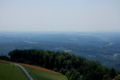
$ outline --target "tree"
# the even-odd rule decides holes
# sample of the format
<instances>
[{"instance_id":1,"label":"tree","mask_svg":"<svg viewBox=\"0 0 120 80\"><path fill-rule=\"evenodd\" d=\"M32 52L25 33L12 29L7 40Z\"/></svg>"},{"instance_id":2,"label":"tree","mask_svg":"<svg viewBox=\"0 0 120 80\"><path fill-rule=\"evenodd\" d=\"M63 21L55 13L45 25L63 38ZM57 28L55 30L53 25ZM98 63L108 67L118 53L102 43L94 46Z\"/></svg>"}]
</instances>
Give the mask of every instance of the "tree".
<instances>
[{"instance_id":1,"label":"tree","mask_svg":"<svg viewBox=\"0 0 120 80\"><path fill-rule=\"evenodd\" d=\"M112 80L112 78L107 74L105 75L104 75L102 80Z\"/></svg>"},{"instance_id":2,"label":"tree","mask_svg":"<svg viewBox=\"0 0 120 80\"><path fill-rule=\"evenodd\" d=\"M116 76L113 80L120 80L120 74Z\"/></svg>"},{"instance_id":3,"label":"tree","mask_svg":"<svg viewBox=\"0 0 120 80\"><path fill-rule=\"evenodd\" d=\"M111 69L109 74L112 79L117 75L117 73L115 69L113 68Z\"/></svg>"}]
</instances>

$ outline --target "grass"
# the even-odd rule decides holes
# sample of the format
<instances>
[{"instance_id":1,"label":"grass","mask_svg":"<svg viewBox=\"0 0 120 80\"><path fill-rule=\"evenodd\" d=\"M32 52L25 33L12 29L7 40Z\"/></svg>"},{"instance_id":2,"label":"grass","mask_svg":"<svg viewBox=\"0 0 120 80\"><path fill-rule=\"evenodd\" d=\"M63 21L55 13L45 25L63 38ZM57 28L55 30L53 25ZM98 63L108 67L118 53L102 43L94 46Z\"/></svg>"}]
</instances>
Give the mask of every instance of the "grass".
<instances>
[{"instance_id":1,"label":"grass","mask_svg":"<svg viewBox=\"0 0 120 80\"><path fill-rule=\"evenodd\" d=\"M38 70L31 68L27 68L27 69L31 75L34 79L35 80L68 80L67 77L66 77L63 75L59 73L60 74L55 73L57 74L48 72Z\"/></svg>"},{"instance_id":2,"label":"grass","mask_svg":"<svg viewBox=\"0 0 120 80\"><path fill-rule=\"evenodd\" d=\"M27 78L24 74L18 67L13 64L9 63L0 62L0 80L29 80Z\"/></svg>"},{"instance_id":3,"label":"grass","mask_svg":"<svg viewBox=\"0 0 120 80\"><path fill-rule=\"evenodd\" d=\"M26 69L30 74L33 78L35 80L68 80L66 76L65 76L60 73L54 72L54 71L43 68L36 66L25 64L20 64L26 68ZM15 65L11 62L5 61L0 61L0 80L28 80L24 73L23 73L19 67Z\"/></svg>"}]
</instances>

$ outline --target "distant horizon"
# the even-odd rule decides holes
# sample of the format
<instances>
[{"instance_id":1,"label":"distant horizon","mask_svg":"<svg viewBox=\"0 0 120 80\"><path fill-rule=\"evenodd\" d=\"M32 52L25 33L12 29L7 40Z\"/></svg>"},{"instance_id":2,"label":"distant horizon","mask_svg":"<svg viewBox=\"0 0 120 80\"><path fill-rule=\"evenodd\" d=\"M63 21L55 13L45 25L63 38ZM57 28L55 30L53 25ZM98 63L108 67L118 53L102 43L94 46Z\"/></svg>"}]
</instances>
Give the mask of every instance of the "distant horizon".
<instances>
[{"instance_id":1,"label":"distant horizon","mask_svg":"<svg viewBox=\"0 0 120 80\"><path fill-rule=\"evenodd\" d=\"M46 33L44 34L51 33L49 34L56 33L69 33L67 34L72 33L120 33L119 31L0 31L0 33L35 33L35 34L39 33L37 34L42 33Z\"/></svg>"}]
</instances>

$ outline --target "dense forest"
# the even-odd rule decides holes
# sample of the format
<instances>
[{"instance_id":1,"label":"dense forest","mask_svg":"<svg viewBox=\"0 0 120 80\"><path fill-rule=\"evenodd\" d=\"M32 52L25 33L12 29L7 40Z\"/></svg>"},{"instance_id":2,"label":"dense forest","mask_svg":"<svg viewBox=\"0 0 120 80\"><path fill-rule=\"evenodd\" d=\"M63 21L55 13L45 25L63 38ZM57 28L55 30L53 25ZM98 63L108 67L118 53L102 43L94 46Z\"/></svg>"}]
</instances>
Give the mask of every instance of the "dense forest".
<instances>
[{"instance_id":1,"label":"dense forest","mask_svg":"<svg viewBox=\"0 0 120 80\"><path fill-rule=\"evenodd\" d=\"M35 65L44 67L55 71L60 72L68 77L68 80L120 80L119 72L112 68L113 69L110 69L100 64L99 62L87 60L87 59L82 57L76 56L70 53L62 52L47 51L41 50L14 50L9 53L10 59L11 60L17 62L25 63ZM2 57L0 58L7 59L6 57Z\"/></svg>"}]
</instances>

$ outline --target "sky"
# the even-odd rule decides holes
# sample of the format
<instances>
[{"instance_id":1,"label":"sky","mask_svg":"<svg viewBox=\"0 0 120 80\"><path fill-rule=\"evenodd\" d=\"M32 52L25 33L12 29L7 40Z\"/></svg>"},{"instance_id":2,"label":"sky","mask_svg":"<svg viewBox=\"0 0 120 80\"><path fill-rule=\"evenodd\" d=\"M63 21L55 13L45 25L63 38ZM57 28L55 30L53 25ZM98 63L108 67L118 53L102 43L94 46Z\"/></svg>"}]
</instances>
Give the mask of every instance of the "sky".
<instances>
[{"instance_id":1,"label":"sky","mask_svg":"<svg viewBox=\"0 0 120 80\"><path fill-rule=\"evenodd\" d=\"M0 31L64 31L83 32L87 32L92 31L99 32L103 31L104 32L108 32L112 31L115 32L115 31L119 32L120 30L120 0L0 0Z\"/></svg>"}]
</instances>

